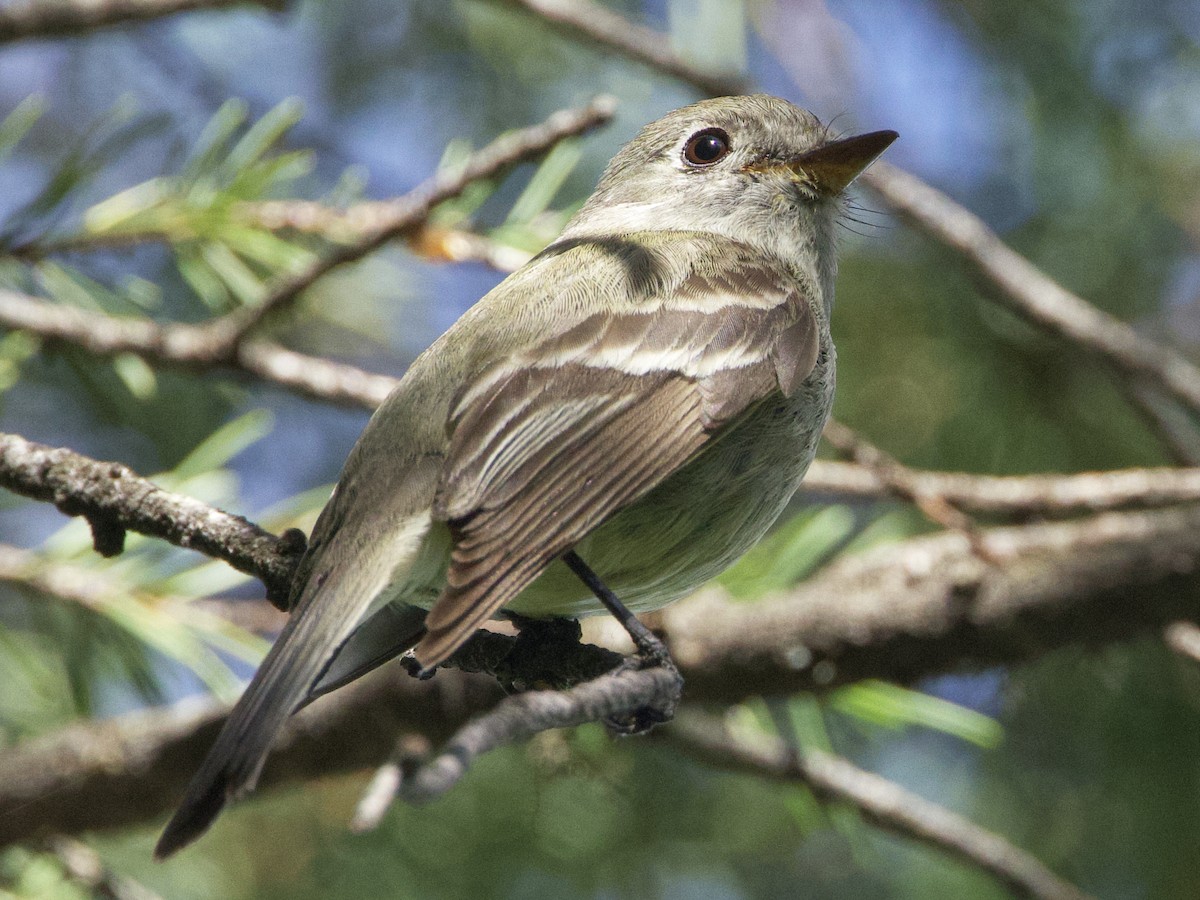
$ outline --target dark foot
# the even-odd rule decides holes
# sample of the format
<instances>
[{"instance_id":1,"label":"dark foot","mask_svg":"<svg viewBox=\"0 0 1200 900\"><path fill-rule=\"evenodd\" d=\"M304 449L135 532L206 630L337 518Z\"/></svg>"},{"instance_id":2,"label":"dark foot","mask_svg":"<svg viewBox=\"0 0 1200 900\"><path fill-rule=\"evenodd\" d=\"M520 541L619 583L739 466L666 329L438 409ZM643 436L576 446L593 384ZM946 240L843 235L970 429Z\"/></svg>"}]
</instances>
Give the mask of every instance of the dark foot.
<instances>
[{"instance_id":1,"label":"dark foot","mask_svg":"<svg viewBox=\"0 0 1200 900\"><path fill-rule=\"evenodd\" d=\"M518 636L503 661L503 671L496 674L507 691L516 692L537 689L565 690L600 674L587 665L589 661L581 653L581 629L577 620L561 618L534 619L507 612L506 616L517 626Z\"/></svg>"},{"instance_id":2,"label":"dark foot","mask_svg":"<svg viewBox=\"0 0 1200 900\"><path fill-rule=\"evenodd\" d=\"M639 670L651 667L663 668L673 676L676 686L672 699L665 707L642 708L624 716L610 718L606 723L612 731L622 734L638 734L671 720L678 706L683 686L683 680L664 643L627 608L574 551L568 551L562 559L628 632L636 647L636 656L626 659L620 668L627 670Z\"/></svg>"},{"instance_id":3,"label":"dark foot","mask_svg":"<svg viewBox=\"0 0 1200 900\"><path fill-rule=\"evenodd\" d=\"M609 730L619 735L633 735L647 732L656 726L672 721L680 701L684 682L676 666L664 649L664 656L646 656L639 651L638 655L626 659L619 670L636 671L648 668L662 668L674 678L674 688L666 705L642 707L624 715L610 717L604 721Z\"/></svg>"}]
</instances>

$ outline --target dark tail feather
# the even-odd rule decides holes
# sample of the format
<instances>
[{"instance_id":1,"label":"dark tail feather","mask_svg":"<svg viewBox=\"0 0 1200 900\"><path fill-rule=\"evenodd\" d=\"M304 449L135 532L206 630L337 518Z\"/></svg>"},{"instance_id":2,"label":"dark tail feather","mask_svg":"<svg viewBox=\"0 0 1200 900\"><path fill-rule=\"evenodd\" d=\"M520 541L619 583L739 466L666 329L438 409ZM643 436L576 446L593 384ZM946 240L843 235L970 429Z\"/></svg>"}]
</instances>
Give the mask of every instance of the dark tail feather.
<instances>
[{"instance_id":1,"label":"dark tail feather","mask_svg":"<svg viewBox=\"0 0 1200 900\"><path fill-rule=\"evenodd\" d=\"M162 860L199 837L219 814L227 801L239 798L253 788L273 742L288 717L300 705L345 642L370 603L374 591L364 591L359 583L340 593L337 584L327 583L319 593L303 599L230 715L211 750L186 791L183 802L166 827L156 847L155 858Z\"/></svg>"},{"instance_id":2,"label":"dark tail feather","mask_svg":"<svg viewBox=\"0 0 1200 900\"><path fill-rule=\"evenodd\" d=\"M316 699L361 677L383 664L413 648L424 632L425 610L414 606L389 604L378 611L358 627L338 652L297 707L297 712Z\"/></svg>"}]
</instances>

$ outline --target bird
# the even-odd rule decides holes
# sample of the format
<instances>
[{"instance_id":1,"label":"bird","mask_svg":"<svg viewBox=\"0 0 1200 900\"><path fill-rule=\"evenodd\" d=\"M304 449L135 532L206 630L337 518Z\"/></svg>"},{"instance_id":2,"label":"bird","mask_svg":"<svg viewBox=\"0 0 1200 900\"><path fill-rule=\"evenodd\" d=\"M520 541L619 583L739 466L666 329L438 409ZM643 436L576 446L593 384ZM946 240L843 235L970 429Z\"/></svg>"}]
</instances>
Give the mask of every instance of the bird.
<instances>
[{"instance_id":1,"label":"bird","mask_svg":"<svg viewBox=\"0 0 1200 900\"><path fill-rule=\"evenodd\" d=\"M835 237L846 187L898 137L892 130L839 138L814 115L781 98L760 94L702 100L649 123L612 158L591 195L556 240L478 301L416 360L364 428L316 525L294 576L288 621L235 707L157 844L155 857L165 858L202 835L226 804L251 791L280 728L296 709L391 658L410 651L426 673L444 661L490 618L503 613L534 619L584 616L606 608L572 563L582 565L633 613L652 610L683 597L728 567L759 540L780 515L810 464L833 401L836 356L829 327L837 266Z\"/></svg>"}]
</instances>

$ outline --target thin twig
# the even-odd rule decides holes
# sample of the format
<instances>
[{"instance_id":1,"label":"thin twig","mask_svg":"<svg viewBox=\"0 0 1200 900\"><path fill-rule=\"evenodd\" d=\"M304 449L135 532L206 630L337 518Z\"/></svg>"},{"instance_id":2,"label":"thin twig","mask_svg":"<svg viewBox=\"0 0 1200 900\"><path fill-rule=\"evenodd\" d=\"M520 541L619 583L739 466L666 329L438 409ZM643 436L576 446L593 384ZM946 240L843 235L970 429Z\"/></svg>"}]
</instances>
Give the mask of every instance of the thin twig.
<instances>
[{"instance_id":1,"label":"thin twig","mask_svg":"<svg viewBox=\"0 0 1200 900\"><path fill-rule=\"evenodd\" d=\"M242 204L238 210L238 217L255 227L271 231L291 231L319 236L323 239L343 243L354 241L373 229L380 216L390 205L389 201L364 201L342 208L332 207L317 201L297 200L273 200ZM425 259L449 262L481 262L499 271L509 273L519 268L530 260L534 252L498 241L486 235L459 227L449 228L426 221L414 227L405 236L411 249Z\"/></svg>"},{"instance_id":2,"label":"thin twig","mask_svg":"<svg viewBox=\"0 0 1200 900\"><path fill-rule=\"evenodd\" d=\"M391 376L368 372L357 367L289 350L271 341L257 339L240 343L235 359L239 368L265 381L276 384L302 396L340 405L355 406L371 411L378 407L397 385L400 380Z\"/></svg>"},{"instance_id":3,"label":"thin twig","mask_svg":"<svg viewBox=\"0 0 1200 900\"><path fill-rule=\"evenodd\" d=\"M126 353L135 354L150 363L196 371L225 368L241 370L294 392L315 399L374 410L398 383L397 379L286 349L271 341L258 339L243 341L229 352L204 326L173 323L158 324L146 319L112 316L100 312L57 304L0 288L0 326L31 333L52 342L70 344L93 355L105 357Z\"/></svg>"},{"instance_id":4,"label":"thin twig","mask_svg":"<svg viewBox=\"0 0 1200 900\"><path fill-rule=\"evenodd\" d=\"M339 266L361 259L390 240L420 226L438 204L457 196L471 184L492 177L514 165L542 154L564 139L581 134L611 120L617 103L611 96L603 95L578 108L559 110L541 123L504 134L471 156L460 169L440 171L403 197L371 207L367 225L360 238L316 259L300 271L285 276L267 288L266 295L260 303L237 310L204 326L220 344L232 347L267 317L285 307L314 282Z\"/></svg>"},{"instance_id":5,"label":"thin twig","mask_svg":"<svg viewBox=\"0 0 1200 900\"><path fill-rule=\"evenodd\" d=\"M687 715L669 726L661 735L678 748L713 765L778 780L805 784L823 801L849 803L869 821L893 833L925 843L989 873L1020 896L1048 900L1084 900L1088 896L1053 873L1038 860L1000 836L977 825L965 817L937 805L880 776L861 769L842 758L815 750L796 755L777 737L757 733L752 741L732 735L720 721L704 715Z\"/></svg>"},{"instance_id":6,"label":"thin twig","mask_svg":"<svg viewBox=\"0 0 1200 900\"><path fill-rule=\"evenodd\" d=\"M638 25L606 7L589 0L513 0L516 4L567 34L607 48L627 58L694 85L706 94L717 96L746 93L748 85L744 79L732 73L714 73L684 60L671 49L669 37L649 28Z\"/></svg>"},{"instance_id":7,"label":"thin twig","mask_svg":"<svg viewBox=\"0 0 1200 900\"><path fill-rule=\"evenodd\" d=\"M378 768L360 798L350 824L350 829L357 834L373 830L378 826L398 795L402 785L405 771L411 770L428 757L433 748L426 736L417 734L406 734L400 739L395 750L386 763Z\"/></svg>"},{"instance_id":8,"label":"thin twig","mask_svg":"<svg viewBox=\"0 0 1200 900\"><path fill-rule=\"evenodd\" d=\"M918 507L927 518L947 529L962 532L976 542L978 536L978 528L971 518L960 510L942 494L931 491L912 477L913 472L889 454L868 441L852 429L837 420L829 420L822 435L838 452L874 473L896 495L911 502Z\"/></svg>"},{"instance_id":9,"label":"thin twig","mask_svg":"<svg viewBox=\"0 0 1200 900\"><path fill-rule=\"evenodd\" d=\"M1200 501L1200 468L1141 468L1058 475L997 476L915 469L902 466L905 483L917 494L939 496L955 507L976 515L1010 518L1057 517L1130 508L1153 508ZM807 493L879 499L896 496L895 484L875 469L860 464L821 459L813 461L801 489Z\"/></svg>"},{"instance_id":10,"label":"thin twig","mask_svg":"<svg viewBox=\"0 0 1200 900\"><path fill-rule=\"evenodd\" d=\"M59 36L93 31L102 27L149 20L204 9L217 9L242 5L255 5L281 11L287 5L285 0L52 0L16 0L0 7L0 43L26 38Z\"/></svg>"},{"instance_id":11,"label":"thin twig","mask_svg":"<svg viewBox=\"0 0 1200 900\"><path fill-rule=\"evenodd\" d=\"M997 290L997 298L1021 316L1106 360L1126 375L1150 382L1200 415L1200 370L1174 349L1138 334L1130 325L1102 311L1060 285L1002 241L979 217L911 174L878 160L861 179L904 219L960 255Z\"/></svg>"},{"instance_id":12,"label":"thin twig","mask_svg":"<svg viewBox=\"0 0 1200 900\"><path fill-rule=\"evenodd\" d=\"M313 235L334 243L350 243L360 240L391 207L393 201L362 201L343 208L309 200L270 200L239 203L236 209L236 220L256 228L273 232L290 231ZM448 262L480 262L500 272L511 273L529 261L534 252L496 240L487 235L466 229L435 226L427 221L416 225L404 236L413 252L426 259ZM119 249L155 242L170 242L174 237L167 228L114 233L79 232L54 239L39 238L3 250L9 256L29 263L57 255Z\"/></svg>"}]
</instances>

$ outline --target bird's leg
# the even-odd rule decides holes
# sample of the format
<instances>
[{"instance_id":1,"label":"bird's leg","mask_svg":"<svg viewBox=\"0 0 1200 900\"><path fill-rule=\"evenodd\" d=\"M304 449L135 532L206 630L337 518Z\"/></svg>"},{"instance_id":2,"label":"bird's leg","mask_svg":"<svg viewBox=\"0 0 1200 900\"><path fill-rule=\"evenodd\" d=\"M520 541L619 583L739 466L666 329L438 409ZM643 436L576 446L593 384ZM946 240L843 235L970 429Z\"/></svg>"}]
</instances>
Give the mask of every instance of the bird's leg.
<instances>
[{"instance_id":1,"label":"bird's leg","mask_svg":"<svg viewBox=\"0 0 1200 900\"><path fill-rule=\"evenodd\" d=\"M563 561L628 632L636 647L640 656L645 660L660 664L671 664L669 652L660 639L636 617L600 579L595 573L572 549L562 556Z\"/></svg>"},{"instance_id":2,"label":"bird's leg","mask_svg":"<svg viewBox=\"0 0 1200 900\"><path fill-rule=\"evenodd\" d=\"M609 726L622 733L639 733L671 719L682 689L682 679L664 643L632 613L572 549L564 554L561 559L589 589L626 630L637 648L637 660L627 660L627 664L642 668L648 666L660 667L674 674L678 685L675 696L666 709L648 708L636 710L627 717L613 718L608 721Z\"/></svg>"}]
</instances>

